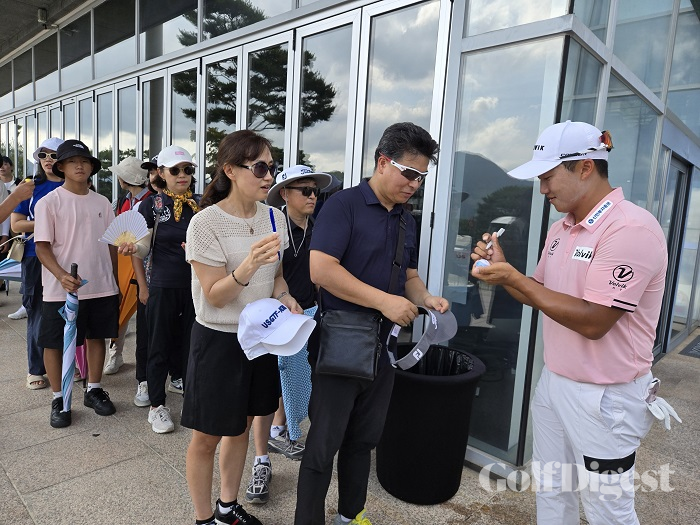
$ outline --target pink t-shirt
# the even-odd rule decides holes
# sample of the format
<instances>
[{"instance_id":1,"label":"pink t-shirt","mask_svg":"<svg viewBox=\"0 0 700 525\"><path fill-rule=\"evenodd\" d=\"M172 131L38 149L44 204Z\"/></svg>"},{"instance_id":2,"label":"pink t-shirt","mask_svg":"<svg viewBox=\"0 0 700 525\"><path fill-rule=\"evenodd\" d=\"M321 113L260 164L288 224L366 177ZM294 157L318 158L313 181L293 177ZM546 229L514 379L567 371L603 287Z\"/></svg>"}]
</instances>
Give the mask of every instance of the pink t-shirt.
<instances>
[{"instance_id":1,"label":"pink t-shirt","mask_svg":"<svg viewBox=\"0 0 700 525\"><path fill-rule=\"evenodd\" d=\"M575 225L571 214L556 222L549 231L542 254L533 278L547 288L605 306L621 308L626 312L603 338L591 340L557 323L545 315L543 323L544 351L545 364L551 371L575 381L599 384L626 383L649 372L653 358L652 353L664 290L667 256L666 240L658 222L649 212L625 200L621 188L616 188L597 204L586 219Z\"/></svg>"},{"instance_id":2,"label":"pink t-shirt","mask_svg":"<svg viewBox=\"0 0 700 525\"><path fill-rule=\"evenodd\" d=\"M77 263L79 276L89 282L78 290L79 299L99 298L118 294L119 290L114 277L108 244L99 241L114 217L110 202L103 196L91 190L87 195L78 195L67 190L63 187L58 187L38 202L35 209L35 242L49 242L57 262L69 272L72 263ZM43 301L64 301L67 293L56 278L47 269L42 268Z\"/></svg>"}]
</instances>

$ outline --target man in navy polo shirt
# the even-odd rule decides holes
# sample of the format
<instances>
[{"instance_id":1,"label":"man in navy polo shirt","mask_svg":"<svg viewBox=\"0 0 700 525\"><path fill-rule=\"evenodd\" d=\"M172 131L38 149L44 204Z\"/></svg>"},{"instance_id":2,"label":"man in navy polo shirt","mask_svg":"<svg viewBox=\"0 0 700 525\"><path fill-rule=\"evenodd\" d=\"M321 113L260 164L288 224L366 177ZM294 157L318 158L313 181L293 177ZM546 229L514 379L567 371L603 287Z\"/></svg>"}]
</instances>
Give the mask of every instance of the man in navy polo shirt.
<instances>
[{"instance_id":1,"label":"man in navy polo shirt","mask_svg":"<svg viewBox=\"0 0 700 525\"><path fill-rule=\"evenodd\" d=\"M375 152L374 175L354 187L339 192L327 201L317 219L310 248L310 270L312 281L321 287L321 305L324 310L380 311L384 318L379 339L386 342L393 323L407 326L418 315L417 304L443 312L448 309L448 300L430 294L417 272L416 222L403 206L419 188L428 171L428 163L437 161L438 145L427 131L411 123L397 123L386 129ZM309 409L311 425L299 474L295 525L325 525L325 498L331 479L334 456L338 452L338 480L339 490L338 513L332 523L371 525L364 509L370 465L370 453L381 437L394 380L394 369L389 365L388 348L382 348L377 376L373 381L312 373L312 391ZM388 292L402 214L406 224L404 254L396 291ZM309 353L313 371L318 351L317 344L310 340ZM352 342L348 341L348 352L352 352Z\"/></svg>"}]
</instances>

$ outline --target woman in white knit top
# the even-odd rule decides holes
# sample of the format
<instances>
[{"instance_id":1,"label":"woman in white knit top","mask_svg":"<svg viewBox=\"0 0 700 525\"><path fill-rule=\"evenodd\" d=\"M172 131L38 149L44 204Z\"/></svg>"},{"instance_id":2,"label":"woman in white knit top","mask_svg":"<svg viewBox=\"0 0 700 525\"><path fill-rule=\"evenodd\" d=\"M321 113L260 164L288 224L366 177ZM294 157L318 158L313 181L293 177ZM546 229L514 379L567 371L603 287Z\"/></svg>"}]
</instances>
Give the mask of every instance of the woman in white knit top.
<instances>
[{"instance_id":1,"label":"woman in white knit top","mask_svg":"<svg viewBox=\"0 0 700 525\"><path fill-rule=\"evenodd\" d=\"M291 295L282 274L281 255L289 242L283 213L258 202L266 198L276 172L268 140L252 131L242 130L226 136L219 145L216 174L201 200L202 211L194 217L187 231L186 257L193 267L192 289L197 319L193 328L188 374L181 424L194 430L187 454L187 481L199 523L214 523L211 513L211 493L215 451L220 441L221 494L215 509L215 517L224 523L259 524L258 520L246 513L237 501L248 445L248 435L253 416L272 414L277 408L280 391L276 356L268 354L249 362L237 341L238 316L247 303L263 298L276 297L295 314L303 311ZM273 233L272 216L278 230Z\"/></svg>"}]
</instances>

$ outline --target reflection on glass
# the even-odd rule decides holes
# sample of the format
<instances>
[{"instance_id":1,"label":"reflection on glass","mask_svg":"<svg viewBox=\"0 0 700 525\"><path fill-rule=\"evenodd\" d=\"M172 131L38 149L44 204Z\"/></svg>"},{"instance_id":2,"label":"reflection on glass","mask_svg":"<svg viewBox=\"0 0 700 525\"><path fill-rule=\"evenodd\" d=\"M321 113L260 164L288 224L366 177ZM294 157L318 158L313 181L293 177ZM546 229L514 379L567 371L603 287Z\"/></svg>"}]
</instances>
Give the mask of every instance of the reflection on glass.
<instances>
[{"instance_id":1,"label":"reflection on glass","mask_svg":"<svg viewBox=\"0 0 700 525\"><path fill-rule=\"evenodd\" d=\"M348 25L320 34L304 38L302 46L302 77L297 162L334 175L340 180L344 179L346 149L347 109L349 91L352 32L352 26Z\"/></svg>"},{"instance_id":2,"label":"reflection on glass","mask_svg":"<svg viewBox=\"0 0 700 525\"><path fill-rule=\"evenodd\" d=\"M102 162L102 169L98 172L93 180L98 192L108 198L111 202L113 197L112 180L112 172L107 169L113 165L113 105L112 92L98 95L97 100L97 158Z\"/></svg>"},{"instance_id":3,"label":"reflection on glass","mask_svg":"<svg viewBox=\"0 0 700 525\"><path fill-rule=\"evenodd\" d=\"M7 111L13 107L12 96L12 63L8 61L8 63L0 67L0 111Z\"/></svg>"},{"instance_id":4,"label":"reflection on glass","mask_svg":"<svg viewBox=\"0 0 700 525\"><path fill-rule=\"evenodd\" d=\"M605 42L607 32L607 28L610 6L610 0L576 0L574 3L574 13L601 41Z\"/></svg>"},{"instance_id":5,"label":"reflection on glass","mask_svg":"<svg viewBox=\"0 0 700 525\"><path fill-rule=\"evenodd\" d=\"M7 127L4 122L0 124L0 155L7 155Z\"/></svg>"},{"instance_id":6,"label":"reflection on glass","mask_svg":"<svg viewBox=\"0 0 700 525\"><path fill-rule=\"evenodd\" d=\"M68 104L64 104L63 109L63 117L64 121L63 125L64 133L66 139L76 138L77 134L76 126L75 103L70 103Z\"/></svg>"},{"instance_id":7,"label":"reflection on glass","mask_svg":"<svg viewBox=\"0 0 700 525\"><path fill-rule=\"evenodd\" d=\"M26 168L24 172L27 176L32 176L34 173L34 164L33 151L37 148L36 139L36 119L32 114L25 117L26 133ZM17 176L21 176L18 173Z\"/></svg>"},{"instance_id":8,"label":"reflection on glass","mask_svg":"<svg viewBox=\"0 0 700 525\"><path fill-rule=\"evenodd\" d=\"M205 87L206 86L205 161L206 167L205 184L210 182L214 174L216 166L216 158L219 144L224 136L236 130L237 90L237 72L238 62L236 57L220 61L207 66Z\"/></svg>"},{"instance_id":9,"label":"reflection on glass","mask_svg":"<svg viewBox=\"0 0 700 525\"><path fill-rule=\"evenodd\" d=\"M34 47L34 62L36 98L39 99L55 94L58 90L58 57L57 34L53 34L38 43Z\"/></svg>"},{"instance_id":10,"label":"reflection on glass","mask_svg":"<svg viewBox=\"0 0 700 525\"><path fill-rule=\"evenodd\" d=\"M576 41L571 38L567 59L564 86L563 102L560 121L568 120L595 123L595 118L598 100L599 82L603 65L588 52Z\"/></svg>"},{"instance_id":11,"label":"reflection on glass","mask_svg":"<svg viewBox=\"0 0 700 525\"><path fill-rule=\"evenodd\" d=\"M247 120L248 128L258 132L270 140L272 144L272 156L275 161L282 162L284 158L285 121L287 97L287 43L249 53L249 65L248 116Z\"/></svg>"},{"instance_id":12,"label":"reflection on glass","mask_svg":"<svg viewBox=\"0 0 700 525\"><path fill-rule=\"evenodd\" d=\"M59 29L61 48L60 54L61 60L61 88L64 89L88 82L92 79L91 52L90 12L73 22Z\"/></svg>"},{"instance_id":13,"label":"reflection on glass","mask_svg":"<svg viewBox=\"0 0 700 525\"><path fill-rule=\"evenodd\" d=\"M92 119L93 115L93 107L92 98L80 100L78 108L79 110L79 139L84 143L90 147L93 147L93 123Z\"/></svg>"},{"instance_id":14,"label":"reflection on glass","mask_svg":"<svg viewBox=\"0 0 700 525\"><path fill-rule=\"evenodd\" d=\"M613 52L651 89L659 95L662 86L669 40L671 17L674 0L620 0L618 7Z\"/></svg>"},{"instance_id":15,"label":"reflection on glass","mask_svg":"<svg viewBox=\"0 0 700 525\"><path fill-rule=\"evenodd\" d=\"M32 50L30 49L23 53L13 60L14 70L14 82L15 104L16 107L32 102L34 99L32 79Z\"/></svg>"},{"instance_id":16,"label":"reflection on glass","mask_svg":"<svg viewBox=\"0 0 700 525\"><path fill-rule=\"evenodd\" d=\"M163 133L164 119L164 79L161 77L143 83L142 90L143 104L143 133L142 142L143 146L142 159L147 160L158 154L163 147L164 143Z\"/></svg>"},{"instance_id":17,"label":"reflection on glass","mask_svg":"<svg viewBox=\"0 0 700 525\"><path fill-rule=\"evenodd\" d=\"M140 36L139 43L141 51L141 60L148 60L197 43L197 8L198 0L182 0L167 2L160 0L140 0Z\"/></svg>"},{"instance_id":18,"label":"reflection on glass","mask_svg":"<svg viewBox=\"0 0 700 525\"><path fill-rule=\"evenodd\" d=\"M696 134L700 136L700 74L697 57L700 46L700 19L688 0L679 15L674 47L667 103L669 108Z\"/></svg>"},{"instance_id":19,"label":"reflection on glass","mask_svg":"<svg viewBox=\"0 0 700 525\"><path fill-rule=\"evenodd\" d=\"M457 110L456 142L449 214L443 295L450 301L459 326L458 334L450 341L450 347L463 349L479 357L488 368L480 383L480 393L474 402L470 432L470 443L487 452L510 462L515 463L525 375L526 345L520 346L523 307L503 289L477 281L471 277L471 251L483 233L506 229L501 242L509 262L519 270L525 273L528 258L536 257L537 246L528 245L533 189L533 182L511 179L506 172L531 158L532 145L540 130L553 122L557 89L560 72L563 38L556 38L464 56L461 63L459 106Z\"/></svg>"},{"instance_id":20,"label":"reflection on glass","mask_svg":"<svg viewBox=\"0 0 700 525\"><path fill-rule=\"evenodd\" d=\"M24 172L25 154L26 150L25 145L25 119L21 117L16 120L17 154L16 155L16 159L14 164L15 168L15 177L24 178Z\"/></svg>"},{"instance_id":21,"label":"reflection on glass","mask_svg":"<svg viewBox=\"0 0 700 525\"><path fill-rule=\"evenodd\" d=\"M62 138L61 127L61 122L60 107L55 107L50 110L50 136Z\"/></svg>"},{"instance_id":22,"label":"reflection on glass","mask_svg":"<svg viewBox=\"0 0 700 525\"><path fill-rule=\"evenodd\" d=\"M42 111L37 113L37 145L42 143L46 139L48 138L48 120L46 111Z\"/></svg>"},{"instance_id":23,"label":"reflection on glass","mask_svg":"<svg viewBox=\"0 0 700 525\"><path fill-rule=\"evenodd\" d=\"M130 156L136 156L136 106L137 102L136 95L136 85L118 90L118 120L117 124L118 134L118 154L117 163Z\"/></svg>"},{"instance_id":24,"label":"reflection on glass","mask_svg":"<svg viewBox=\"0 0 700 525\"><path fill-rule=\"evenodd\" d=\"M204 17L203 24L203 35L206 40L252 24L291 10L291 0L203 0Z\"/></svg>"},{"instance_id":25,"label":"reflection on glass","mask_svg":"<svg viewBox=\"0 0 700 525\"><path fill-rule=\"evenodd\" d=\"M95 47L94 51L95 77L98 78L105 75L131 66L136 63L135 12L135 0L109 0L94 9L94 15Z\"/></svg>"},{"instance_id":26,"label":"reflection on glass","mask_svg":"<svg viewBox=\"0 0 700 525\"><path fill-rule=\"evenodd\" d=\"M197 132L196 128L197 100L197 69L191 69L172 75L171 80L172 86L171 127L172 133L171 144L181 146L194 156L197 150Z\"/></svg>"},{"instance_id":27,"label":"reflection on glass","mask_svg":"<svg viewBox=\"0 0 700 525\"><path fill-rule=\"evenodd\" d=\"M638 96L630 91L616 76L611 74L604 127L611 132L615 147L609 158L609 178L613 187L622 187L626 198L645 209L648 204L648 188L652 167L651 163L654 149L656 129L659 115Z\"/></svg>"},{"instance_id":28,"label":"reflection on glass","mask_svg":"<svg viewBox=\"0 0 700 525\"><path fill-rule=\"evenodd\" d=\"M369 65L364 137L362 156L362 173L365 178L371 176L374 168L374 152L384 130L393 123L409 121L426 129L430 127L439 16L439 1L434 0L378 16L373 18L371 24ZM416 220L419 238L425 185L421 185L406 205Z\"/></svg>"},{"instance_id":29,"label":"reflection on glass","mask_svg":"<svg viewBox=\"0 0 700 525\"><path fill-rule=\"evenodd\" d=\"M464 36L478 34L560 16L567 13L568 0L552 0L545 2L538 0L521 0L517 2L510 0L469 0L467 9Z\"/></svg>"},{"instance_id":30,"label":"reflection on glass","mask_svg":"<svg viewBox=\"0 0 700 525\"><path fill-rule=\"evenodd\" d=\"M17 134L18 130L14 120L12 120L7 122L8 136L8 146L7 150L6 155L16 163L15 155L16 151L17 139Z\"/></svg>"}]
</instances>

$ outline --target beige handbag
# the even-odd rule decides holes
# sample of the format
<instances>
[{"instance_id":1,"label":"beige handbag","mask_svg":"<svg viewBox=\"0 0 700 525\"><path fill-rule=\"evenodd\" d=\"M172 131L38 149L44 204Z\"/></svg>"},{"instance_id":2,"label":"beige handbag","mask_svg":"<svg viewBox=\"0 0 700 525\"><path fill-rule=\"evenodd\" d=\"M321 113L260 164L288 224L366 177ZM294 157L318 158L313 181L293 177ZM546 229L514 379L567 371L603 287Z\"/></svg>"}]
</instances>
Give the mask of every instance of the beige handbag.
<instances>
[{"instance_id":1,"label":"beige handbag","mask_svg":"<svg viewBox=\"0 0 700 525\"><path fill-rule=\"evenodd\" d=\"M6 242L13 241L6 257L21 263L24 253L25 245L27 240L32 239L34 235L33 233L27 237L17 236Z\"/></svg>"}]
</instances>

